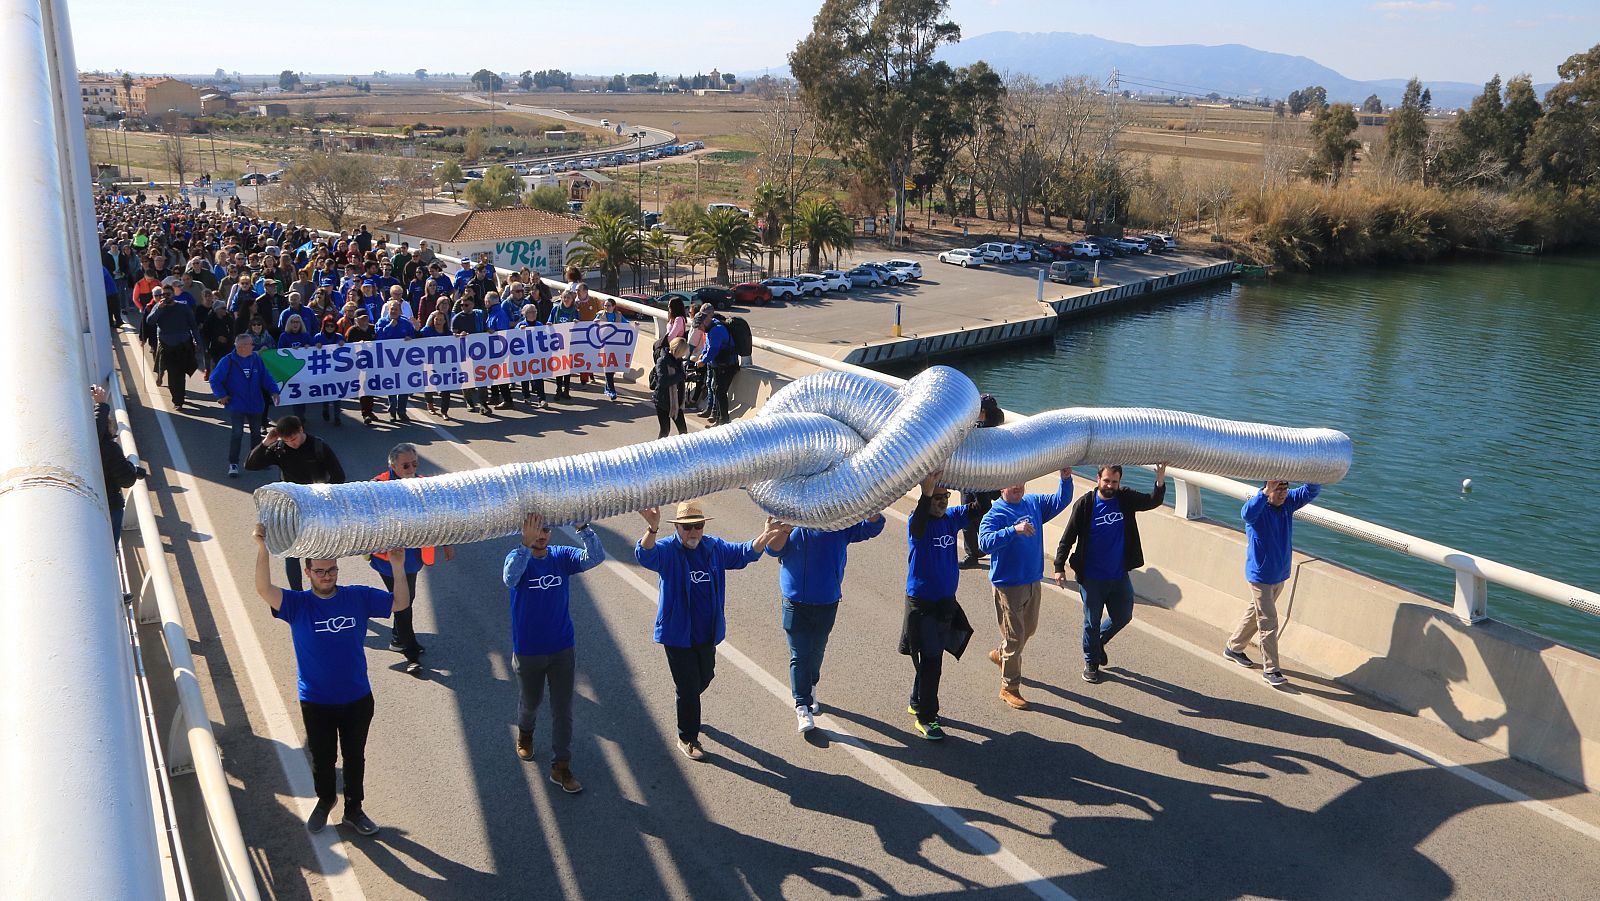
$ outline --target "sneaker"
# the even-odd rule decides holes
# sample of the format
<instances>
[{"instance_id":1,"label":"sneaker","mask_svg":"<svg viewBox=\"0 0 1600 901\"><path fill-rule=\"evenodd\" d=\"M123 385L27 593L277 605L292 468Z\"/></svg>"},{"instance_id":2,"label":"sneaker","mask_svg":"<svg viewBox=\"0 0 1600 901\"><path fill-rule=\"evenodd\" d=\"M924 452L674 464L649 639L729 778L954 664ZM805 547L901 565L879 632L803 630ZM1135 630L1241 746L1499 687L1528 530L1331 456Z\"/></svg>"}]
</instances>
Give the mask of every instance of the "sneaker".
<instances>
[{"instance_id":1,"label":"sneaker","mask_svg":"<svg viewBox=\"0 0 1600 901\"><path fill-rule=\"evenodd\" d=\"M1106 667L1109 663L1108 655L1102 646L1097 656L1098 666L1101 667Z\"/></svg>"},{"instance_id":2,"label":"sneaker","mask_svg":"<svg viewBox=\"0 0 1600 901\"><path fill-rule=\"evenodd\" d=\"M532 761L536 758L533 746L533 736L531 731L524 731L519 729L515 744L516 755L524 761Z\"/></svg>"},{"instance_id":3,"label":"sneaker","mask_svg":"<svg viewBox=\"0 0 1600 901\"><path fill-rule=\"evenodd\" d=\"M411 659L408 660L404 667L404 672L411 675L419 675L423 672L419 661Z\"/></svg>"},{"instance_id":4,"label":"sneaker","mask_svg":"<svg viewBox=\"0 0 1600 901\"><path fill-rule=\"evenodd\" d=\"M343 817L342 824L350 827L362 836L371 836L379 833L379 828L363 811L357 811L353 814L347 811Z\"/></svg>"},{"instance_id":5,"label":"sneaker","mask_svg":"<svg viewBox=\"0 0 1600 901\"><path fill-rule=\"evenodd\" d=\"M932 741L942 740L945 737L939 722L935 721L925 723L920 720L916 721L916 730L926 739Z\"/></svg>"},{"instance_id":6,"label":"sneaker","mask_svg":"<svg viewBox=\"0 0 1600 901\"><path fill-rule=\"evenodd\" d=\"M820 701L818 699L816 690L813 687L813 700L810 706L810 710L813 716L820 715L821 711Z\"/></svg>"},{"instance_id":7,"label":"sneaker","mask_svg":"<svg viewBox=\"0 0 1600 901\"><path fill-rule=\"evenodd\" d=\"M319 803L315 807L307 819L306 827L309 833L315 834L319 833L325 828L332 806Z\"/></svg>"},{"instance_id":8,"label":"sneaker","mask_svg":"<svg viewBox=\"0 0 1600 901\"><path fill-rule=\"evenodd\" d=\"M240 473L240 468L238 464L229 464L228 473L228 477L233 478L238 478Z\"/></svg>"},{"instance_id":9,"label":"sneaker","mask_svg":"<svg viewBox=\"0 0 1600 901\"><path fill-rule=\"evenodd\" d=\"M999 697L1012 708L1019 710L1026 709L1028 705L1026 700L1017 691L1006 688L1002 688L999 693Z\"/></svg>"},{"instance_id":10,"label":"sneaker","mask_svg":"<svg viewBox=\"0 0 1600 901\"><path fill-rule=\"evenodd\" d=\"M918 716L919 712L916 706L912 704L908 704L907 709L907 713L914 716Z\"/></svg>"},{"instance_id":11,"label":"sneaker","mask_svg":"<svg viewBox=\"0 0 1600 901\"><path fill-rule=\"evenodd\" d=\"M1243 652L1237 652L1225 647L1223 654L1228 659L1246 668L1254 668L1254 661Z\"/></svg>"},{"instance_id":12,"label":"sneaker","mask_svg":"<svg viewBox=\"0 0 1600 901\"><path fill-rule=\"evenodd\" d=\"M685 741L680 739L678 743L679 750L687 757L694 761L699 762L705 760L705 754L700 744L697 740L693 741Z\"/></svg>"},{"instance_id":13,"label":"sneaker","mask_svg":"<svg viewBox=\"0 0 1600 901\"><path fill-rule=\"evenodd\" d=\"M1263 672L1263 679L1269 685L1275 687L1280 687L1286 684L1288 680L1278 670L1269 670Z\"/></svg>"},{"instance_id":14,"label":"sneaker","mask_svg":"<svg viewBox=\"0 0 1600 901\"><path fill-rule=\"evenodd\" d=\"M1002 660L1000 651L997 649L990 649L988 653L988 658L995 666L1002 666Z\"/></svg>"},{"instance_id":15,"label":"sneaker","mask_svg":"<svg viewBox=\"0 0 1600 901\"><path fill-rule=\"evenodd\" d=\"M568 761L557 761L552 766L549 777L550 781L558 785L568 794L576 794L582 791L582 784L573 776Z\"/></svg>"},{"instance_id":16,"label":"sneaker","mask_svg":"<svg viewBox=\"0 0 1600 901\"><path fill-rule=\"evenodd\" d=\"M970 556L963 559L959 564L959 569L972 569L981 568L983 564L980 557L976 556Z\"/></svg>"},{"instance_id":17,"label":"sneaker","mask_svg":"<svg viewBox=\"0 0 1600 901\"><path fill-rule=\"evenodd\" d=\"M1084 682L1092 684L1098 684L1101 680L1101 676L1098 665L1094 663L1086 663L1082 673L1082 678Z\"/></svg>"},{"instance_id":18,"label":"sneaker","mask_svg":"<svg viewBox=\"0 0 1600 901\"><path fill-rule=\"evenodd\" d=\"M810 708L804 705L800 705L795 708L798 724L798 731L801 733L807 733L815 728L814 716Z\"/></svg>"},{"instance_id":19,"label":"sneaker","mask_svg":"<svg viewBox=\"0 0 1600 901\"><path fill-rule=\"evenodd\" d=\"M389 648L394 651L419 656L425 652L425 648L419 643L414 643L410 645L402 644L392 639L389 644Z\"/></svg>"},{"instance_id":20,"label":"sneaker","mask_svg":"<svg viewBox=\"0 0 1600 901\"><path fill-rule=\"evenodd\" d=\"M618 395L616 391L607 389L605 392L605 394L609 400L615 401L618 399Z\"/></svg>"}]
</instances>

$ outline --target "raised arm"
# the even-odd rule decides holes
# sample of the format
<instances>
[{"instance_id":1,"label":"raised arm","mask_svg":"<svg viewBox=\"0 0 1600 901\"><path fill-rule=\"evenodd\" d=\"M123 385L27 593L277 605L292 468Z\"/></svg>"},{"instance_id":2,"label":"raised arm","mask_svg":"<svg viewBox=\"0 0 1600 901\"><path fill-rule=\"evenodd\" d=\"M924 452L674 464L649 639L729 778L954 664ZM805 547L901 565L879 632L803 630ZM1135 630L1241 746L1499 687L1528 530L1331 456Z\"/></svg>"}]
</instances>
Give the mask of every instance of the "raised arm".
<instances>
[{"instance_id":1,"label":"raised arm","mask_svg":"<svg viewBox=\"0 0 1600 901\"><path fill-rule=\"evenodd\" d=\"M639 541L640 548L646 551L652 551L655 547L657 535L659 531L660 516L659 507L649 507L639 511L639 515L643 518L646 524L646 529Z\"/></svg>"},{"instance_id":2,"label":"raised arm","mask_svg":"<svg viewBox=\"0 0 1600 901\"><path fill-rule=\"evenodd\" d=\"M275 613L282 606L283 592L272 585L270 573L270 561L265 542L265 525L257 524L252 532L258 548L255 570L255 585L258 596L269 605Z\"/></svg>"},{"instance_id":3,"label":"raised arm","mask_svg":"<svg viewBox=\"0 0 1600 901\"><path fill-rule=\"evenodd\" d=\"M402 562L395 572L392 611L397 612L408 610L412 603L409 581L405 576L403 563L405 554L405 548L398 548L388 551L388 560Z\"/></svg>"},{"instance_id":4,"label":"raised arm","mask_svg":"<svg viewBox=\"0 0 1600 901\"><path fill-rule=\"evenodd\" d=\"M579 554L579 571L585 571L599 565L607 559L605 548L598 535L588 522L577 526L577 533L583 544L583 549Z\"/></svg>"}]
</instances>

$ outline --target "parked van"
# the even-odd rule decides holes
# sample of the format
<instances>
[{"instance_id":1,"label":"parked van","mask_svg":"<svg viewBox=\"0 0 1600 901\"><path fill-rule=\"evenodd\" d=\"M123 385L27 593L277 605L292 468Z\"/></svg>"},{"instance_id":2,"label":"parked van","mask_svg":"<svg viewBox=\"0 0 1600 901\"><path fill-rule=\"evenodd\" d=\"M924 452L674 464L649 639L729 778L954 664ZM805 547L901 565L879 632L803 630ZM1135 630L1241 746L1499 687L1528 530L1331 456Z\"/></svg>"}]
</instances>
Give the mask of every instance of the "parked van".
<instances>
[{"instance_id":1,"label":"parked van","mask_svg":"<svg viewBox=\"0 0 1600 901\"><path fill-rule=\"evenodd\" d=\"M1076 281L1089 279L1089 271L1083 264L1073 261L1055 261L1049 265L1048 276L1051 281L1069 284Z\"/></svg>"}]
</instances>

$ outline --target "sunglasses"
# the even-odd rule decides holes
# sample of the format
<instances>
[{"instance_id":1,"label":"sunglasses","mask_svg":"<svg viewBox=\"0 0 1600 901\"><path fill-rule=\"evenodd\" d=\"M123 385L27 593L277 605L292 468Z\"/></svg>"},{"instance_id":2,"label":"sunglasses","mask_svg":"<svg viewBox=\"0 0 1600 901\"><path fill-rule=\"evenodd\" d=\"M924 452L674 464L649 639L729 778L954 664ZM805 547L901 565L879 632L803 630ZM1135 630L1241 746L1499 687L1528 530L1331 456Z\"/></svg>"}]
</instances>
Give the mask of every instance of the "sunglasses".
<instances>
[{"instance_id":1,"label":"sunglasses","mask_svg":"<svg viewBox=\"0 0 1600 901\"><path fill-rule=\"evenodd\" d=\"M680 523L676 526L685 531L703 531L705 527L704 523L689 524L685 523Z\"/></svg>"}]
</instances>

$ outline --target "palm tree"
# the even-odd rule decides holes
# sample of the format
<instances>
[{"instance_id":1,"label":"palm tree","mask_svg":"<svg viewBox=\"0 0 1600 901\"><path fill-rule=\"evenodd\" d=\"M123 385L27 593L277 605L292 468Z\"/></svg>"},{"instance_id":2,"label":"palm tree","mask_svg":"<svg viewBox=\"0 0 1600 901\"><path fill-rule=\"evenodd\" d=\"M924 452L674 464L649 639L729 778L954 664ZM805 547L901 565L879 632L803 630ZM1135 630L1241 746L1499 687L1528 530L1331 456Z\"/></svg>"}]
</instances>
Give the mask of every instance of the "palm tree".
<instances>
[{"instance_id":1,"label":"palm tree","mask_svg":"<svg viewBox=\"0 0 1600 901\"><path fill-rule=\"evenodd\" d=\"M787 195L782 188L770 182L764 182L758 186L752 208L753 214L760 223L761 242L767 246L768 264L767 268L769 272L775 269L777 246L782 240L784 221L789 215Z\"/></svg>"},{"instance_id":2,"label":"palm tree","mask_svg":"<svg viewBox=\"0 0 1600 901\"><path fill-rule=\"evenodd\" d=\"M808 248L808 270L815 271L819 268L821 252L831 250L836 254L853 246L853 227L851 221L830 199L813 197L803 198L797 205L792 228L792 237L796 242L806 244Z\"/></svg>"},{"instance_id":3,"label":"palm tree","mask_svg":"<svg viewBox=\"0 0 1600 901\"><path fill-rule=\"evenodd\" d=\"M717 282L727 286L730 266L738 258L754 254L759 249L759 235L753 222L737 209L720 209L700 220L687 239L688 250L716 259L718 269Z\"/></svg>"},{"instance_id":4,"label":"palm tree","mask_svg":"<svg viewBox=\"0 0 1600 901\"><path fill-rule=\"evenodd\" d=\"M667 269L675 249L671 235L662 230L652 230L644 239L645 250L648 258L654 261L660 268L660 280L664 287L667 280Z\"/></svg>"},{"instance_id":5,"label":"palm tree","mask_svg":"<svg viewBox=\"0 0 1600 901\"><path fill-rule=\"evenodd\" d=\"M619 290L621 269L627 265L636 265L643 257L643 243L635 223L618 216L597 216L580 227L574 235L574 242L582 245L581 249L570 255L570 262L584 269L598 269L604 277L604 291L615 295Z\"/></svg>"}]
</instances>

